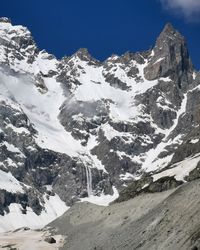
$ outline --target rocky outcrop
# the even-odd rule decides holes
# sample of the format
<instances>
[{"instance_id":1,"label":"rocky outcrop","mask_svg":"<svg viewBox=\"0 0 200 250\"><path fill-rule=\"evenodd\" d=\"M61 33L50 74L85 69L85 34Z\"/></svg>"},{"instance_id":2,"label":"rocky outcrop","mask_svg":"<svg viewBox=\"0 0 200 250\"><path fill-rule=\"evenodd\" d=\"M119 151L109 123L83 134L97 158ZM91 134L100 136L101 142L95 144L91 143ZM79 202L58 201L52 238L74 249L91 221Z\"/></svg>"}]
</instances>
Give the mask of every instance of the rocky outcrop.
<instances>
[{"instance_id":1,"label":"rocky outcrop","mask_svg":"<svg viewBox=\"0 0 200 250\"><path fill-rule=\"evenodd\" d=\"M45 202L38 197L39 193L36 193L33 189L32 191L28 190L27 189L26 193L14 193L8 192L5 190L0 190L0 215L2 216L10 212L9 206L13 203L21 205L21 212L22 214L26 214L27 210L27 208L31 208L35 214L40 215L41 212L43 208L41 204L41 202Z\"/></svg>"},{"instance_id":2,"label":"rocky outcrop","mask_svg":"<svg viewBox=\"0 0 200 250\"><path fill-rule=\"evenodd\" d=\"M187 89L189 84L193 81L192 77L193 71L193 66L191 62L184 37L180 33L174 29L172 25L168 23L163 30L157 40L154 48L153 48L151 56L150 55L148 66L144 70L145 77L150 80L157 79L161 77L169 77L177 84L180 89Z\"/></svg>"},{"instance_id":3,"label":"rocky outcrop","mask_svg":"<svg viewBox=\"0 0 200 250\"><path fill-rule=\"evenodd\" d=\"M192 181L200 178L200 162L199 162L194 170L192 170L186 178L187 181Z\"/></svg>"},{"instance_id":4,"label":"rocky outcrop","mask_svg":"<svg viewBox=\"0 0 200 250\"><path fill-rule=\"evenodd\" d=\"M116 199L114 203L116 203L126 201L132 199L137 196L146 193L153 193L162 192L168 190L173 189L177 187L182 184L183 184L183 181L178 181L173 177L166 176L155 181L154 182L152 177L144 177L137 181L135 181L121 191L118 198Z\"/></svg>"}]
</instances>

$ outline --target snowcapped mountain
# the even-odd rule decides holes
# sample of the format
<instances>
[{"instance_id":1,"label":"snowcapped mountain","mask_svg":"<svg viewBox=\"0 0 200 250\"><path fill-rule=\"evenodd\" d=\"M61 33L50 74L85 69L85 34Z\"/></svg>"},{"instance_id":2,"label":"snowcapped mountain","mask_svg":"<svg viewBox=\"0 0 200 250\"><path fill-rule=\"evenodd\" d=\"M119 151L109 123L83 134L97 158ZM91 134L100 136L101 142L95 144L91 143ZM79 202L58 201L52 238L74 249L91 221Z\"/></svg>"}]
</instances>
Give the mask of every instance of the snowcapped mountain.
<instances>
[{"instance_id":1,"label":"snowcapped mountain","mask_svg":"<svg viewBox=\"0 0 200 250\"><path fill-rule=\"evenodd\" d=\"M24 226L34 227L43 226L65 212L70 205L79 200L87 200L100 204L107 204L118 197L118 192L131 183L141 181L140 190L147 189L154 183L163 180L161 189L179 184L199 177L198 167L200 159L199 123L200 75L194 68L190 59L185 40L182 35L168 23L159 36L154 47L150 50L138 53L128 52L121 56L113 55L103 62L94 59L86 49L81 49L71 56L58 60L52 55L38 49L28 29L22 26L13 26L8 18L0 18L0 232Z\"/></svg>"}]
</instances>

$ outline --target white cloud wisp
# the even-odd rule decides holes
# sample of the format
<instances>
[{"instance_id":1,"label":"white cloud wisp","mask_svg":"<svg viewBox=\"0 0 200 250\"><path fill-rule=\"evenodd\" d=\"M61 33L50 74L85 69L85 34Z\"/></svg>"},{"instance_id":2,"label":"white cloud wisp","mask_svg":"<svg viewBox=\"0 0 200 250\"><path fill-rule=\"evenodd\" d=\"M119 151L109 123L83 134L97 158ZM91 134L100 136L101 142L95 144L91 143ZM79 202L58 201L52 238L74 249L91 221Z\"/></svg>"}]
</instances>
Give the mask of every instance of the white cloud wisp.
<instances>
[{"instance_id":1,"label":"white cloud wisp","mask_svg":"<svg viewBox=\"0 0 200 250\"><path fill-rule=\"evenodd\" d=\"M200 20L200 0L160 0L161 4L162 2L163 7L169 10L175 11L177 13L184 15L184 16L188 21L199 20Z\"/></svg>"}]
</instances>

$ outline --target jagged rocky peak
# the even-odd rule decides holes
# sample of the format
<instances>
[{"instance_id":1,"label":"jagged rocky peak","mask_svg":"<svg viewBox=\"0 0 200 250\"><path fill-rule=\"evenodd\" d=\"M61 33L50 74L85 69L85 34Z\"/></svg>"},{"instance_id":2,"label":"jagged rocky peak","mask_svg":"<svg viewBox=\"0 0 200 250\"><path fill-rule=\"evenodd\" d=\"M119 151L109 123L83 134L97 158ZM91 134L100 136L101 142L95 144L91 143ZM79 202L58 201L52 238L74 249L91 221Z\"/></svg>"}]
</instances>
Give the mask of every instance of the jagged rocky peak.
<instances>
[{"instance_id":1,"label":"jagged rocky peak","mask_svg":"<svg viewBox=\"0 0 200 250\"><path fill-rule=\"evenodd\" d=\"M6 17L0 17L0 23L11 23L11 19L10 19Z\"/></svg>"},{"instance_id":2,"label":"jagged rocky peak","mask_svg":"<svg viewBox=\"0 0 200 250\"><path fill-rule=\"evenodd\" d=\"M12 24L11 20L8 18L4 17L0 17L0 28L1 32L4 31L7 39L13 40L15 38L15 34L17 36L27 36L32 37L31 34L31 32L25 27L21 25L16 25ZM1 38L6 38L2 35L1 33Z\"/></svg>"},{"instance_id":3,"label":"jagged rocky peak","mask_svg":"<svg viewBox=\"0 0 200 250\"><path fill-rule=\"evenodd\" d=\"M184 37L175 29L171 23L167 23L164 27L164 28L160 35L158 39L162 38L160 37L164 37L168 36L169 39L173 39L175 35L176 36L180 38L180 39L184 39Z\"/></svg>"},{"instance_id":4,"label":"jagged rocky peak","mask_svg":"<svg viewBox=\"0 0 200 250\"><path fill-rule=\"evenodd\" d=\"M92 56L89 52L87 48L81 48L71 57L76 56L77 56L80 60L88 62L90 64L100 64L100 62Z\"/></svg>"},{"instance_id":5,"label":"jagged rocky peak","mask_svg":"<svg viewBox=\"0 0 200 250\"><path fill-rule=\"evenodd\" d=\"M77 56L83 56L90 57L91 56L87 48L80 48L76 53Z\"/></svg>"},{"instance_id":6,"label":"jagged rocky peak","mask_svg":"<svg viewBox=\"0 0 200 250\"><path fill-rule=\"evenodd\" d=\"M20 25L13 25L10 20L10 19L4 17L0 18L0 47L1 49L0 64L5 64L10 66L14 69L20 68L20 67L20 62L25 61L29 63L33 63L35 55L36 55L39 51L35 43L30 31L25 27ZM23 70L24 66L24 63L21 67Z\"/></svg>"},{"instance_id":7,"label":"jagged rocky peak","mask_svg":"<svg viewBox=\"0 0 200 250\"><path fill-rule=\"evenodd\" d=\"M139 64L143 64L145 63L145 59L147 59L150 54L150 51L140 52L132 53L134 52L127 51L127 52L120 56L113 56L109 58L109 61L112 61L113 59L113 63L119 63L126 64L126 65L130 63L131 61L135 61Z\"/></svg>"},{"instance_id":8,"label":"jagged rocky peak","mask_svg":"<svg viewBox=\"0 0 200 250\"><path fill-rule=\"evenodd\" d=\"M148 80L152 80L157 79L161 77L169 77L179 83L179 88L186 88L185 85L189 84L194 70L189 54L185 38L169 23L167 23L157 40L155 46L152 51L151 55L149 58L149 62L148 66L144 70L145 76ZM183 79L184 83L180 84L180 83Z\"/></svg>"}]
</instances>

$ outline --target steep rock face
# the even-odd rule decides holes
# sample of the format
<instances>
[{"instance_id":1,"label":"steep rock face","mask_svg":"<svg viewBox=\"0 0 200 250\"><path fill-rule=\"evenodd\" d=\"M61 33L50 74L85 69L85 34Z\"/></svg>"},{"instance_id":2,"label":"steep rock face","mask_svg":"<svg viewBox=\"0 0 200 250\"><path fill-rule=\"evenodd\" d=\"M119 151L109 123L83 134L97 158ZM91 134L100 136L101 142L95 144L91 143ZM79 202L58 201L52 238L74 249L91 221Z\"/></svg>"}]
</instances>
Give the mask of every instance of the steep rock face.
<instances>
[{"instance_id":1,"label":"steep rock face","mask_svg":"<svg viewBox=\"0 0 200 250\"><path fill-rule=\"evenodd\" d=\"M151 50L136 53L128 52L121 56L113 55L102 63L92 57L86 49L81 49L72 56L66 57L59 61L53 56L44 51L39 51L29 31L21 26L14 26L8 19L4 18L0 20L0 164L0 179L5 180L0 186L0 192L3 197L0 201L0 212L6 216L0 218L4 224L4 218L10 218L11 213L5 214L16 210L28 219L31 211L37 220L47 223L66 210L68 206L81 199L88 199L99 203L116 198L116 193L135 180L147 177L146 190L164 190L168 187L180 184L189 173L195 169L199 160L199 89L200 75L193 68L188 52L185 40L171 25L167 24L157 40L155 47ZM180 168L184 168L185 175L180 176ZM9 224L8 229L17 226ZM163 185L162 178L166 181Z\"/></svg>"},{"instance_id":2,"label":"steep rock face","mask_svg":"<svg viewBox=\"0 0 200 250\"><path fill-rule=\"evenodd\" d=\"M180 33L173 28L171 24L167 24L164 29L161 33L157 40L154 48L150 57L148 66L144 70L145 75L146 79L152 80L156 79L160 77L169 77L176 81L177 81L178 87L182 89L187 89L187 83L190 84L191 82L193 71L193 66L190 59L185 39Z\"/></svg>"}]
</instances>

